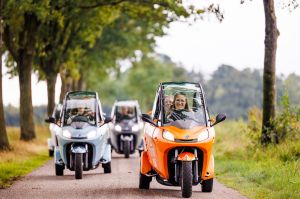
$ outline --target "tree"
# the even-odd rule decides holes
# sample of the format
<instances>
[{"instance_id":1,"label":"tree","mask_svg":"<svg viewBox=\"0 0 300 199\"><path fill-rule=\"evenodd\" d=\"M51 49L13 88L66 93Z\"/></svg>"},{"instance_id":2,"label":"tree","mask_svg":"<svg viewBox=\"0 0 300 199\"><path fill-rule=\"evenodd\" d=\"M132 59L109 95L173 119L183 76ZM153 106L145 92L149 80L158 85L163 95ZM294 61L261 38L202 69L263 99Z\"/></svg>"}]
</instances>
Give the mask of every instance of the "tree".
<instances>
[{"instance_id":1,"label":"tree","mask_svg":"<svg viewBox=\"0 0 300 199\"><path fill-rule=\"evenodd\" d=\"M62 21L55 20L55 19L41 25L39 36L39 44L38 53L36 57L36 68L39 74L40 79L46 79L48 100L48 115L52 113L55 103L55 86L58 73L62 70L62 66L65 66L72 61L74 54L78 57L82 57L82 55L89 46L94 44L96 38L101 34L103 26L115 18L115 14L114 9L105 9L100 7L88 11L80 9L73 9L67 8L61 10L61 14L64 16ZM65 83L65 77L61 74L63 83ZM72 67L68 67L64 70L72 70Z\"/></svg>"},{"instance_id":2,"label":"tree","mask_svg":"<svg viewBox=\"0 0 300 199\"><path fill-rule=\"evenodd\" d=\"M2 56L3 52L2 35L3 31L2 8L3 2L4 1L0 0L0 150L7 149L9 148L9 143L6 130L5 123L4 110L3 105L2 86Z\"/></svg>"},{"instance_id":3,"label":"tree","mask_svg":"<svg viewBox=\"0 0 300 199\"><path fill-rule=\"evenodd\" d=\"M3 10L4 18L4 42L6 47L16 64L16 70L19 78L20 96L20 118L21 140L33 140L36 136L34 127L31 86L31 77L33 60L36 52L37 36L40 24L54 17L58 17L56 13L50 10L49 1L43 0L41 1L5 1Z\"/></svg>"},{"instance_id":4,"label":"tree","mask_svg":"<svg viewBox=\"0 0 300 199\"><path fill-rule=\"evenodd\" d=\"M41 45L39 56L39 65L38 70L42 79L47 79L48 97L48 113L50 114L54 106L54 91L56 79L58 71L62 71L61 76L62 80L61 99L67 89L65 86L70 87L69 83L73 84L73 89L82 89L85 84L86 69L82 65L82 58L88 60L87 56L95 49L89 50L94 44L95 39L101 37L102 30L107 25L114 21L123 17L129 12L134 20L144 21L152 16L151 24L147 22L136 24L141 31L145 30L142 24L146 24L149 30L150 25L162 32L161 24L166 25L173 20L182 16L187 17L191 15L199 15L200 11L193 8L184 8L180 1L143 1L137 0L135 1L121 0L119 1L87 1L83 3L75 1L68 5L53 3L52 7L64 16L63 20L52 21L42 24L40 29L45 30L40 33L41 38L39 41ZM97 63L98 68L97 72L103 73L106 68L112 67L116 64L108 65L101 64L103 60L97 59L101 61ZM109 54L101 53L103 48L98 46L97 51L101 58L106 56L111 57ZM121 24L122 29L130 30L130 21ZM151 36L151 32L144 31L144 35ZM77 56L72 58L73 51L77 51ZM128 51L125 47L118 52ZM88 70L90 74L95 74L93 70ZM93 55L88 57L93 58L98 57ZM141 17L137 13L141 14L146 17ZM80 57L79 63L75 60ZM76 68L69 67L71 62L71 64ZM66 66L66 69L61 69L62 66ZM134 36L132 42L135 43ZM117 57L120 58L120 52ZM164 13L168 10L168 14ZM155 9L152 8L156 5ZM71 74L77 74L74 76Z\"/></svg>"},{"instance_id":5,"label":"tree","mask_svg":"<svg viewBox=\"0 0 300 199\"><path fill-rule=\"evenodd\" d=\"M264 0L265 24L265 49L264 62L263 85L263 114L262 131L261 144L267 144L271 142L271 138L268 132L272 129L272 121L275 117L276 91L275 86L276 78L275 74L276 64L276 60L277 40L279 33L277 26L275 10L274 5L274 0Z\"/></svg>"}]
</instances>

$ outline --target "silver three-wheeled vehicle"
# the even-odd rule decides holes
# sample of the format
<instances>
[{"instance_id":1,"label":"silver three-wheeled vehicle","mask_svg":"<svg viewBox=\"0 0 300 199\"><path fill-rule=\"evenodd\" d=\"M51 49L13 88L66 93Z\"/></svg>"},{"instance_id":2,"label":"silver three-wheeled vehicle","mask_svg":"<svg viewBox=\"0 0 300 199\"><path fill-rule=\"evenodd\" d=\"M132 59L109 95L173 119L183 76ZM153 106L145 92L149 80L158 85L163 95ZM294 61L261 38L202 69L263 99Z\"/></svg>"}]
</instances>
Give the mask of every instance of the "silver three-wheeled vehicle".
<instances>
[{"instance_id":1,"label":"silver three-wheeled vehicle","mask_svg":"<svg viewBox=\"0 0 300 199\"><path fill-rule=\"evenodd\" d=\"M108 127L107 123L112 120L108 117L104 118L101 106L100 101L96 92L80 91L76 91L74 92L70 92L66 94L63 104L60 125L60 130L56 133L56 137L58 145L55 149L54 158L56 175L62 175L65 167L75 172L75 179L82 179L82 171L85 171L96 168L100 163L104 169L104 173L111 173L111 147L108 141ZM49 117L49 122L54 123L56 119Z\"/></svg>"},{"instance_id":2,"label":"silver three-wheeled vehicle","mask_svg":"<svg viewBox=\"0 0 300 199\"><path fill-rule=\"evenodd\" d=\"M144 147L142 138L142 134L143 122L141 119L141 111L138 102L135 100L128 101L119 101L114 103L111 114L112 122L110 125L110 142L113 148L117 153L124 154L125 158L129 158L130 154L134 153L136 149L141 153Z\"/></svg>"}]
</instances>

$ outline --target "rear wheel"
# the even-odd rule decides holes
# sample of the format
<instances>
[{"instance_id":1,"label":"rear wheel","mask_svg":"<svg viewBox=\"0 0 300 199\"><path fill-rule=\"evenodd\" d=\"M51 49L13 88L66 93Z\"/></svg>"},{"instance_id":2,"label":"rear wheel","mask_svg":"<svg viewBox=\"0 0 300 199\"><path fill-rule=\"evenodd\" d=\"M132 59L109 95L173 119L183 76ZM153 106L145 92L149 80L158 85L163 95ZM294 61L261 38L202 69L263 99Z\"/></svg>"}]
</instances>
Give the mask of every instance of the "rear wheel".
<instances>
[{"instance_id":1,"label":"rear wheel","mask_svg":"<svg viewBox=\"0 0 300 199\"><path fill-rule=\"evenodd\" d=\"M104 168L104 173L111 173L111 162L107 162L109 163L102 164L103 170Z\"/></svg>"},{"instance_id":2,"label":"rear wheel","mask_svg":"<svg viewBox=\"0 0 300 199\"><path fill-rule=\"evenodd\" d=\"M55 170L56 176L63 176L64 174L64 165L59 164L55 164Z\"/></svg>"},{"instance_id":3,"label":"rear wheel","mask_svg":"<svg viewBox=\"0 0 300 199\"><path fill-rule=\"evenodd\" d=\"M130 141L129 140L125 140L124 143L124 152L125 158L129 158L130 152Z\"/></svg>"},{"instance_id":4,"label":"rear wheel","mask_svg":"<svg viewBox=\"0 0 300 199\"><path fill-rule=\"evenodd\" d=\"M83 161L83 154L79 153L76 153L75 156L75 166L74 164L75 172L75 179L82 179L83 163L82 165Z\"/></svg>"},{"instance_id":5,"label":"rear wheel","mask_svg":"<svg viewBox=\"0 0 300 199\"><path fill-rule=\"evenodd\" d=\"M139 185L139 189L149 189L150 185L151 180L152 182L152 177L149 177L141 173L140 172Z\"/></svg>"},{"instance_id":6,"label":"rear wheel","mask_svg":"<svg viewBox=\"0 0 300 199\"><path fill-rule=\"evenodd\" d=\"M212 192L213 186L213 177L212 179L204 180L203 179L202 186L202 192Z\"/></svg>"},{"instance_id":7,"label":"rear wheel","mask_svg":"<svg viewBox=\"0 0 300 199\"><path fill-rule=\"evenodd\" d=\"M192 182L193 178L192 171L192 162L187 161L183 161L182 163L181 172L181 183L182 197L187 198L191 197L192 195Z\"/></svg>"},{"instance_id":8,"label":"rear wheel","mask_svg":"<svg viewBox=\"0 0 300 199\"><path fill-rule=\"evenodd\" d=\"M54 155L54 150L50 150L49 148L49 157L53 157Z\"/></svg>"}]
</instances>

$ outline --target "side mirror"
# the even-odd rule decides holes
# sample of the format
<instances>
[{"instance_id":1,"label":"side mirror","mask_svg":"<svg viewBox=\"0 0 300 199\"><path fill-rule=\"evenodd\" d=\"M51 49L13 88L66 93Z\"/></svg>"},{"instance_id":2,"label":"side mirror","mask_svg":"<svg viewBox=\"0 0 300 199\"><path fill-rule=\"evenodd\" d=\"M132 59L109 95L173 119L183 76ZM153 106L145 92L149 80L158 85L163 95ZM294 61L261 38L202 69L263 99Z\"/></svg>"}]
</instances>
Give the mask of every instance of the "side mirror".
<instances>
[{"instance_id":1,"label":"side mirror","mask_svg":"<svg viewBox=\"0 0 300 199\"><path fill-rule=\"evenodd\" d=\"M210 125L213 126L225 120L226 119L226 115L221 113L219 113L216 117L216 121L212 124Z\"/></svg>"},{"instance_id":2,"label":"side mirror","mask_svg":"<svg viewBox=\"0 0 300 199\"><path fill-rule=\"evenodd\" d=\"M55 118L54 118L50 116L46 119L45 118L45 122L48 123L55 123Z\"/></svg>"},{"instance_id":3,"label":"side mirror","mask_svg":"<svg viewBox=\"0 0 300 199\"><path fill-rule=\"evenodd\" d=\"M147 114L142 114L142 117L141 117L143 121L151 124L155 126L156 126L158 125L154 123L151 116Z\"/></svg>"},{"instance_id":4,"label":"side mirror","mask_svg":"<svg viewBox=\"0 0 300 199\"><path fill-rule=\"evenodd\" d=\"M108 117L105 117L104 123L108 123L112 121L112 118L107 116Z\"/></svg>"}]
</instances>

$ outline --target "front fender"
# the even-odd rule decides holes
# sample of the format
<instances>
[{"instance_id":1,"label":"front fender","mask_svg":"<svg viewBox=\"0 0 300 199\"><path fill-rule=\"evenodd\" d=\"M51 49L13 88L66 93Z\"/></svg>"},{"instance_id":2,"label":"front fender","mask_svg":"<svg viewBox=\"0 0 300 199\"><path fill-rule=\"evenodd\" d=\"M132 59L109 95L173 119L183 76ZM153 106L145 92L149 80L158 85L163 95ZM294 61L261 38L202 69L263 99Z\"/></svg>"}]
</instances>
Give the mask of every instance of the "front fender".
<instances>
[{"instance_id":1,"label":"front fender","mask_svg":"<svg viewBox=\"0 0 300 199\"><path fill-rule=\"evenodd\" d=\"M78 153L82 154L87 153L87 147L80 145L76 145L72 144L71 148L71 152L75 154Z\"/></svg>"},{"instance_id":2,"label":"front fender","mask_svg":"<svg viewBox=\"0 0 300 199\"><path fill-rule=\"evenodd\" d=\"M192 161L196 160L196 158L194 154L190 152L182 152L184 153L180 153L177 158L178 161Z\"/></svg>"},{"instance_id":3,"label":"front fender","mask_svg":"<svg viewBox=\"0 0 300 199\"><path fill-rule=\"evenodd\" d=\"M145 175L147 175L147 173L151 171L152 168L149 161L148 156L146 151L143 151L141 155L140 166L140 172Z\"/></svg>"}]
</instances>

